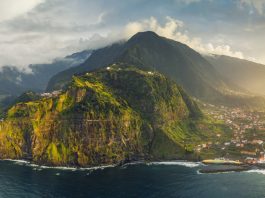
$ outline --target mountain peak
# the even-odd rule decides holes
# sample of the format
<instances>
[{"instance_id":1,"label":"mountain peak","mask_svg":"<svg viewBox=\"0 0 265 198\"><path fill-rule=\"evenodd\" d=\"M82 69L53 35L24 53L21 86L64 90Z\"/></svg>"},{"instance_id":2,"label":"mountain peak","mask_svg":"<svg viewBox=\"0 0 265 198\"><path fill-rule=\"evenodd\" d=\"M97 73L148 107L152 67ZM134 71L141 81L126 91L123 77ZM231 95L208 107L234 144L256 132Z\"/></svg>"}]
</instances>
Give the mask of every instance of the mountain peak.
<instances>
[{"instance_id":1,"label":"mountain peak","mask_svg":"<svg viewBox=\"0 0 265 198\"><path fill-rule=\"evenodd\" d=\"M159 37L159 35L152 31L145 31L144 32L140 32L136 33L133 37L136 36L152 36Z\"/></svg>"},{"instance_id":2,"label":"mountain peak","mask_svg":"<svg viewBox=\"0 0 265 198\"><path fill-rule=\"evenodd\" d=\"M89 57L85 63L80 66L64 72L53 78L50 82L47 90L61 89L67 81L69 81L72 75L89 71L106 66L113 63L125 63L136 66L145 70L155 70L165 75L181 85L190 94L195 97L210 100L209 98L215 98L212 96L217 96L221 95L221 90L227 90L228 85L223 80L217 71L197 52L185 45L158 35L154 32L150 31L138 32L126 42L118 46L112 45L111 47L107 47L97 50Z\"/></svg>"},{"instance_id":3,"label":"mountain peak","mask_svg":"<svg viewBox=\"0 0 265 198\"><path fill-rule=\"evenodd\" d=\"M160 39L161 37L154 32L150 31L147 31L143 32L139 32L137 33L129 39L129 43L131 41L136 41L149 40Z\"/></svg>"}]
</instances>

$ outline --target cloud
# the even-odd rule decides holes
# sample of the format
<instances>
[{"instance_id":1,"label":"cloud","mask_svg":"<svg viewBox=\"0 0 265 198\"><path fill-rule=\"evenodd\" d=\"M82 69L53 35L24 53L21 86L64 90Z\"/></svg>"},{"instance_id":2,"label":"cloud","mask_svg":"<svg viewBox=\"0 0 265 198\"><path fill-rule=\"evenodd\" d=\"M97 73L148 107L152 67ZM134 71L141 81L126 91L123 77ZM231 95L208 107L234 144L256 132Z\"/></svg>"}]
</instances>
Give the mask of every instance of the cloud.
<instances>
[{"instance_id":1,"label":"cloud","mask_svg":"<svg viewBox=\"0 0 265 198\"><path fill-rule=\"evenodd\" d=\"M88 43L87 43L94 34L103 32L102 28L106 15L107 17L107 12L96 5L94 5L92 1L80 0L26 0L18 0L27 4L27 10L23 9L24 13L20 14L10 15L8 20L0 21L0 67L6 65L13 65L23 69L28 68L28 64L45 63L51 62L55 58L64 56L90 47ZM15 3L15 0L11 0L9 1L15 5L20 5ZM88 13L86 7L87 5L91 9ZM97 45L92 43L91 47L95 47ZM1 1L2 5L9 6ZM30 10L33 6L35 8ZM38 4L37 2L43 2Z\"/></svg>"},{"instance_id":2,"label":"cloud","mask_svg":"<svg viewBox=\"0 0 265 198\"><path fill-rule=\"evenodd\" d=\"M185 29L185 25L182 21L169 17L165 18L164 23L160 24L156 18L152 17L142 20L129 22L123 27L111 28L107 27L108 31L101 31L101 26L95 23L104 24L105 12L102 12L94 17L96 22L92 22L88 25L66 23L56 25L58 21L43 21L42 16L38 15L33 19L27 15L18 19L9 22L7 32L13 32L10 34L6 34L5 30L0 28L0 47L3 49L0 55L0 65L14 65L23 70L27 69L29 64L44 63L51 62L54 58L61 57L79 51L86 49L94 49L103 47L117 41L129 39L132 36L137 32L150 30L155 32L160 35L186 44L192 48L202 53L207 53L222 54L236 57L243 58L243 54L241 52L233 51L230 46L225 44L219 45L215 45L212 43L203 43L201 38L189 36L189 33ZM15 27L17 27L17 32L15 31ZM14 24L22 24L20 26Z\"/></svg>"},{"instance_id":3,"label":"cloud","mask_svg":"<svg viewBox=\"0 0 265 198\"><path fill-rule=\"evenodd\" d=\"M0 22L2 21L11 19L19 15L27 12L32 9L39 4L45 1L43 0L1 0L0 3Z\"/></svg>"},{"instance_id":4,"label":"cloud","mask_svg":"<svg viewBox=\"0 0 265 198\"><path fill-rule=\"evenodd\" d=\"M264 42L264 19L260 16L249 17L249 12L242 11L238 7L237 1L245 9L250 6L256 9L261 13L262 4L257 3L253 4L254 0L237 0L233 1L221 0L174 0L164 1L156 0L152 1L142 0L128 0L124 1L112 0L107 1L101 0L12 0L0 0L0 34L0 67L4 65L14 65L20 68L26 68L30 64L51 62L54 58L61 57L85 49L103 47L119 40L127 39L134 34L140 31L145 31L149 30L154 31L161 35L178 41L188 45L201 53L212 53L229 55L241 58L246 57L243 55L252 56L260 61L265 61L264 54L265 47L261 44ZM12 11L11 7L15 5L17 10L19 4L21 9L16 11ZM19 3L23 1L23 6Z\"/></svg>"},{"instance_id":5,"label":"cloud","mask_svg":"<svg viewBox=\"0 0 265 198\"><path fill-rule=\"evenodd\" d=\"M263 15L264 14L265 2L264 0L240 0L240 5L241 7L248 6L252 7L257 10L257 12L261 15Z\"/></svg>"},{"instance_id":6,"label":"cloud","mask_svg":"<svg viewBox=\"0 0 265 198\"><path fill-rule=\"evenodd\" d=\"M230 46L226 44L216 45L212 43L204 43L201 38L189 36L188 32L184 30L184 23L181 21L170 17L166 17L166 21L165 23L161 25L156 18L152 17L151 18L139 21L131 22L130 23L126 25L124 32L127 38L140 31L153 31L162 36L181 42L186 44L192 48L204 54L218 54L236 57L239 58L244 58L243 53L239 51L236 51L232 50L231 46Z\"/></svg>"},{"instance_id":7,"label":"cloud","mask_svg":"<svg viewBox=\"0 0 265 198\"><path fill-rule=\"evenodd\" d=\"M188 4L200 2L202 0L176 0L176 2L178 2Z\"/></svg>"}]
</instances>

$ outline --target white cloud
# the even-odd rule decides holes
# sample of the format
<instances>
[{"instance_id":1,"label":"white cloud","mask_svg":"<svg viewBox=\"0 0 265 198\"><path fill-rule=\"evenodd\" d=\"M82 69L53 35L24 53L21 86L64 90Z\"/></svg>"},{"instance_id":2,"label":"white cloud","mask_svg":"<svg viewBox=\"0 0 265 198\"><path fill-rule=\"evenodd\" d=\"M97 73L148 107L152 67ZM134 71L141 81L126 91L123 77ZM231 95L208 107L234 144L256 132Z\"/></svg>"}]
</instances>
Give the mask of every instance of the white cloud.
<instances>
[{"instance_id":1,"label":"white cloud","mask_svg":"<svg viewBox=\"0 0 265 198\"><path fill-rule=\"evenodd\" d=\"M250 6L254 8L258 11L258 13L262 15L263 13L264 15L265 1L263 0L240 0L240 6L242 7L248 5L246 6Z\"/></svg>"},{"instance_id":2,"label":"white cloud","mask_svg":"<svg viewBox=\"0 0 265 198\"><path fill-rule=\"evenodd\" d=\"M15 65L21 68L27 68L28 64L42 63L51 61L55 58L64 56L84 49L102 47L116 41L123 39L127 39L137 32L150 30L164 36L186 44L198 51L202 53L210 53L221 54L243 58L243 53L233 48L241 49L245 54L258 58L264 55L261 53L264 49L260 42L264 37L257 37L256 30L249 26L253 32L250 40L254 40L253 43L246 42L240 31L240 27L234 28L232 33L223 31L233 29L225 24L218 26L217 34L213 31L213 27L206 27L210 22L205 22L203 18L194 19L182 17L188 24L188 27L181 21L171 17L161 18L150 17L142 20L138 19L154 15L157 16L155 12L161 12L161 16L165 15L162 8L156 9L152 12L132 14L130 12L135 13L134 9L126 5L139 6L138 1L133 0L129 3L117 4L112 2L107 5L106 2L87 0L0 0L0 66L7 65ZM243 6L254 6L261 13L264 1L252 0L236 0ZM173 0L184 5L201 2L213 2L213 0ZM218 34L225 35L222 40L218 40ZM188 28L192 32L187 32Z\"/></svg>"},{"instance_id":3,"label":"white cloud","mask_svg":"<svg viewBox=\"0 0 265 198\"><path fill-rule=\"evenodd\" d=\"M43 0L1 0L0 3L0 22L2 21L11 19L32 9L37 5L45 1Z\"/></svg>"},{"instance_id":4,"label":"white cloud","mask_svg":"<svg viewBox=\"0 0 265 198\"><path fill-rule=\"evenodd\" d=\"M183 22L170 17L166 17L164 25L159 23L156 18L153 17L138 21L130 22L123 27L111 28L103 31L98 27L92 24L93 29L89 29L90 26L81 26L80 30L76 30L75 23L72 27L66 23L61 26L52 25L57 21L47 22L46 26L50 25L48 29L44 27L43 20L40 20L39 25L41 26L35 27L39 24L32 23L28 20L24 21L24 26L20 28L20 32L10 31L14 29L12 27L8 34L0 28L0 66L7 65L15 65L25 70L29 64L42 63L50 62L55 58L60 57L89 48L92 49L103 47L117 41L130 38L133 35L138 32L151 30L162 36L187 44L192 48L202 53L207 53L222 54L236 57L243 58L243 54L241 52L233 51L229 45L224 44L215 45L212 43L205 43L199 38L189 36L188 32L185 31L185 27ZM101 12L94 19L99 23L104 23L105 12ZM14 21L18 24L19 19ZM29 22L29 24L25 24L25 22ZM29 26L26 29L25 26Z\"/></svg>"},{"instance_id":5,"label":"white cloud","mask_svg":"<svg viewBox=\"0 0 265 198\"><path fill-rule=\"evenodd\" d=\"M176 0L176 2L179 2L188 4L200 2L202 0Z\"/></svg>"},{"instance_id":6,"label":"white cloud","mask_svg":"<svg viewBox=\"0 0 265 198\"><path fill-rule=\"evenodd\" d=\"M81 8L79 4L82 1L73 0L9 0L11 7L17 8L21 3L25 3L24 8L12 14L11 8L6 12L10 15L0 15L0 20L2 16L3 21L0 21L0 67L6 65L13 65L23 69L27 68L29 64L44 63L51 62L54 58L61 57L88 48L96 47L96 43L100 44L99 38L95 41L94 37L91 39L94 41L94 45L90 38L93 35L98 32L102 32L100 24L104 22L107 12L95 6L93 8L93 2L83 1L82 2L89 6L91 12L87 12L87 9ZM9 5L6 0L0 0L0 9L7 8ZM33 7L35 9L29 9ZM4 20L8 18L10 20Z\"/></svg>"},{"instance_id":7,"label":"white cloud","mask_svg":"<svg viewBox=\"0 0 265 198\"><path fill-rule=\"evenodd\" d=\"M128 38L136 33L140 31L153 31L162 36L181 42L186 44L192 48L200 52L205 54L209 53L214 54L218 54L236 57L240 58L244 58L243 53L239 51L235 51L230 48L232 47L226 44L225 43L220 45L220 44L216 45L212 43L204 43L201 39L197 37L193 37L189 36L187 32L184 30L184 23L181 21L174 19L170 17L166 17L166 21L164 25L159 24L156 18L152 17L151 18L139 21L132 22L128 24L125 28L124 33L126 36Z\"/></svg>"}]
</instances>

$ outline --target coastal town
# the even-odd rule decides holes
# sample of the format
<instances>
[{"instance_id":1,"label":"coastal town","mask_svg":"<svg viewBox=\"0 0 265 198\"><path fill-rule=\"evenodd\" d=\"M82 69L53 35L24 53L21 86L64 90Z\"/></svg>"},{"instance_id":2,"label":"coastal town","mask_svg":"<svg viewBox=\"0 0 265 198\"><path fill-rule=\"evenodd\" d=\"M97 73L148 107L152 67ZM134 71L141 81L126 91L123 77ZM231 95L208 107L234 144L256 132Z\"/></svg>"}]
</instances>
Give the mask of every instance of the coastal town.
<instances>
[{"instance_id":1,"label":"coastal town","mask_svg":"<svg viewBox=\"0 0 265 198\"><path fill-rule=\"evenodd\" d=\"M209 141L199 145L197 145L196 150L198 153L212 149L219 150L219 152L222 156L227 158L238 159L245 162L254 164L263 161L265 156L263 144L265 143L265 112L249 111L243 110L239 108L231 108L223 106L217 106L209 104L203 104L203 108L206 115L210 116L215 119L227 125L231 132L231 138L224 140L221 134L217 134L216 141L214 142Z\"/></svg>"}]
</instances>

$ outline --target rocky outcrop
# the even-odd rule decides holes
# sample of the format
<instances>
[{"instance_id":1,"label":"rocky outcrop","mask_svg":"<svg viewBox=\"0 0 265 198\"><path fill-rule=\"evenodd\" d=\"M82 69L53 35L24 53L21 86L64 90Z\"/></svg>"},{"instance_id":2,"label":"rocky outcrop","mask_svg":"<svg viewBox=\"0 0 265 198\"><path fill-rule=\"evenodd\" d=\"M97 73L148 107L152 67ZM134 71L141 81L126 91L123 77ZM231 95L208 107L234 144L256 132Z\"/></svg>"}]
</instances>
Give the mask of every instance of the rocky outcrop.
<instances>
[{"instance_id":1,"label":"rocky outcrop","mask_svg":"<svg viewBox=\"0 0 265 198\"><path fill-rule=\"evenodd\" d=\"M10 158L17 159L26 158L40 164L58 165L89 166L118 163L123 161L145 159L171 159L182 158L193 151L193 141L199 140L202 134L197 124L202 118L202 114L196 104L181 88L161 74L154 72L140 70L133 67L118 65L112 65L107 68L78 76L74 76L72 81L66 89L56 96L38 99L30 101L17 103L8 110L6 117L0 124L0 158Z\"/></svg>"}]
</instances>

